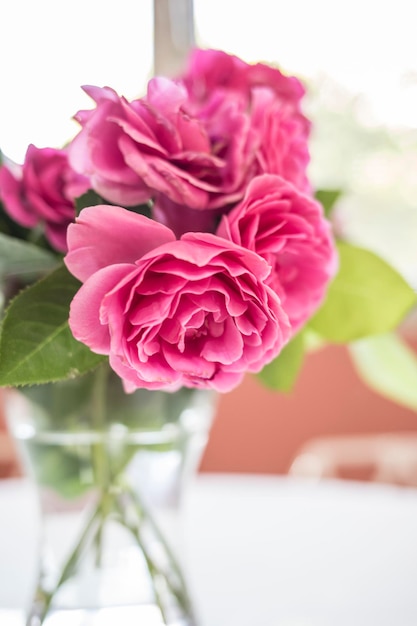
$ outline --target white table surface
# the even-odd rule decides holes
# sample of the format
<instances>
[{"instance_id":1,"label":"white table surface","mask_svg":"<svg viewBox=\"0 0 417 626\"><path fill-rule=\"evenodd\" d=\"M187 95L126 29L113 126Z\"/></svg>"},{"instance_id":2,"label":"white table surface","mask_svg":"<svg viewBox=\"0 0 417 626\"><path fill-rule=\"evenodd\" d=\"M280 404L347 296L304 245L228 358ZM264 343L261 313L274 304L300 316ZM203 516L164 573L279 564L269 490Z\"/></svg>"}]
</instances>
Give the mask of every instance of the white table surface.
<instances>
[{"instance_id":1,"label":"white table surface","mask_svg":"<svg viewBox=\"0 0 417 626\"><path fill-rule=\"evenodd\" d=\"M201 619L201 626L417 626L417 490L377 485L334 481L320 483L276 477L233 475L199 475L189 487L183 517L185 568ZM23 626L22 609L30 591L34 574L36 536L38 517L35 495L29 482L24 480L0 481L0 626Z\"/></svg>"}]
</instances>

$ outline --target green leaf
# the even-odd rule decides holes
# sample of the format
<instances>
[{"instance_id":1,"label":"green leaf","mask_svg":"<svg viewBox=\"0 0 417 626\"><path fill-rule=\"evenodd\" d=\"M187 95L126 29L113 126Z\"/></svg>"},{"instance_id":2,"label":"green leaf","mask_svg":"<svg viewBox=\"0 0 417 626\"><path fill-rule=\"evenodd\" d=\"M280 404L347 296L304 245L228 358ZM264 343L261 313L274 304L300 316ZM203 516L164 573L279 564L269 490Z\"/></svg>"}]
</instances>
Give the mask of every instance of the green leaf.
<instances>
[{"instance_id":1,"label":"green leaf","mask_svg":"<svg viewBox=\"0 0 417 626\"><path fill-rule=\"evenodd\" d=\"M21 226L14 221L7 213L3 205L0 201L0 232L19 239L24 240L28 239L31 231L28 229Z\"/></svg>"},{"instance_id":2,"label":"green leaf","mask_svg":"<svg viewBox=\"0 0 417 626\"><path fill-rule=\"evenodd\" d=\"M0 232L0 279L19 276L25 279L29 279L51 270L59 264L59 260L56 255L46 250L26 241L5 235Z\"/></svg>"},{"instance_id":3,"label":"green leaf","mask_svg":"<svg viewBox=\"0 0 417 626\"><path fill-rule=\"evenodd\" d=\"M63 266L46 277L20 293L12 302L7 310L2 324L0 340L0 386L15 386L31 384L41 384L76 377L93 368L106 357L92 353L89 348L75 339L68 326L69 307L72 299L81 285Z\"/></svg>"},{"instance_id":4,"label":"green leaf","mask_svg":"<svg viewBox=\"0 0 417 626\"><path fill-rule=\"evenodd\" d=\"M258 378L267 386L277 391L288 392L292 390L303 361L305 349L304 340L304 333L298 333L283 349L277 358L263 368L261 372L257 374Z\"/></svg>"},{"instance_id":5,"label":"green leaf","mask_svg":"<svg viewBox=\"0 0 417 626\"><path fill-rule=\"evenodd\" d=\"M303 327L304 339L304 344L305 352L314 352L320 349L325 346L327 342L323 338L323 337L313 330L308 326Z\"/></svg>"},{"instance_id":6,"label":"green leaf","mask_svg":"<svg viewBox=\"0 0 417 626\"><path fill-rule=\"evenodd\" d=\"M147 203L134 206L127 207L128 209L129 210L134 212L138 214L144 215L145 217L152 218L152 202Z\"/></svg>"},{"instance_id":7,"label":"green leaf","mask_svg":"<svg viewBox=\"0 0 417 626\"><path fill-rule=\"evenodd\" d=\"M76 209L76 213L78 216L82 209L86 207L99 205L102 204L106 204L106 201L98 194L94 190L90 189L85 193L81 196L77 198L75 202Z\"/></svg>"},{"instance_id":8,"label":"green leaf","mask_svg":"<svg viewBox=\"0 0 417 626\"><path fill-rule=\"evenodd\" d=\"M373 390L395 402L417 412L417 355L395 332L360 340L349 345L349 350L356 368L363 379Z\"/></svg>"},{"instance_id":9,"label":"green leaf","mask_svg":"<svg viewBox=\"0 0 417 626\"><path fill-rule=\"evenodd\" d=\"M102 204L112 206L116 206L95 192L94 190L90 189L76 200L76 213L78 216L83 209L90 206L94 206ZM151 217L151 203L149 202L143 204L132 206L125 207L126 209L136 213Z\"/></svg>"},{"instance_id":10,"label":"green leaf","mask_svg":"<svg viewBox=\"0 0 417 626\"><path fill-rule=\"evenodd\" d=\"M339 271L329 288L326 300L318 312L309 323L310 327L327 340L336 343L345 343L368 336L385 333L395 329L417 301L416 293L398 272L380 257L368 250L339 241L338 245L340 264Z\"/></svg>"},{"instance_id":11,"label":"green leaf","mask_svg":"<svg viewBox=\"0 0 417 626\"><path fill-rule=\"evenodd\" d=\"M332 211L337 201L342 194L342 191L339 189L318 189L315 194L316 199L322 204L326 217L330 217Z\"/></svg>"}]
</instances>

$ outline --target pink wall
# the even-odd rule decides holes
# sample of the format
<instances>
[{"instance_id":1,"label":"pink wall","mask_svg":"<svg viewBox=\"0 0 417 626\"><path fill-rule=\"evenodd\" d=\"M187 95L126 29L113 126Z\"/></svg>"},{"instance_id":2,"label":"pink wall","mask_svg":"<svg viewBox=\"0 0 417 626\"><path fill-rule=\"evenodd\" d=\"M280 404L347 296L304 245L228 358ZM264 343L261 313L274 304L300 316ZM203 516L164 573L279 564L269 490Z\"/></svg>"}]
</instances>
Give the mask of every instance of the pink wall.
<instances>
[{"instance_id":1,"label":"pink wall","mask_svg":"<svg viewBox=\"0 0 417 626\"><path fill-rule=\"evenodd\" d=\"M286 473L297 453L308 440L325 435L352 435L368 433L417 433L417 414L379 396L363 384L353 367L346 347L330 346L313 353L307 359L292 395L281 394L266 389L252 376L248 376L238 389L221 397L216 418L214 422L206 451L201 464L201 471L272 473ZM359 473L356 478L365 478L365 472Z\"/></svg>"}]
</instances>

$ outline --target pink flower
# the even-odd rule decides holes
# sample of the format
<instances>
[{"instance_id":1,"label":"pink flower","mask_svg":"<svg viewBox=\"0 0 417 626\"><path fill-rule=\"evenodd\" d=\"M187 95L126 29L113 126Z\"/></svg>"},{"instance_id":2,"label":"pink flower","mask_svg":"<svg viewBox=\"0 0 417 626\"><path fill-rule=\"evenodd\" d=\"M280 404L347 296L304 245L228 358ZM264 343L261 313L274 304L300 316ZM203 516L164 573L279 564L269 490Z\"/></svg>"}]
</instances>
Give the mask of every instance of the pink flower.
<instances>
[{"instance_id":1,"label":"pink flower","mask_svg":"<svg viewBox=\"0 0 417 626\"><path fill-rule=\"evenodd\" d=\"M273 91L280 103L291 103L296 109L305 93L303 85L296 77L284 75L279 69L262 63L249 64L237 57L220 50L196 48L190 55L185 69L179 78L184 82L190 95L198 102L207 102L211 97L214 91L219 89L239 92L249 100L253 89L257 87L267 87Z\"/></svg>"},{"instance_id":2,"label":"pink flower","mask_svg":"<svg viewBox=\"0 0 417 626\"><path fill-rule=\"evenodd\" d=\"M249 185L244 200L222 219L217 234L262 256L273 267L272 272L267 281L280 297L283 306L289 317L293 329L297 330L316 310L324 299L327 286L337 270L337 257L329 223L324 217L321 205L312 198L296 189L292 184L275 175L263 175L254 179Z\"/></svg>"},{"instance_id":3,"label":"pink flower","mask_svg":"<svg viewBox=\"0 0 417 626\"><path fill-rule=\"evenodd\" d=\"M185 71L180 77L186 86L190 97L190 110L202 110L215 106L218 101L228 101L238 97L242 99L243 107L250 119L251 128L259 140L256 155L256 174L271 173L280 175L305 191L310 191L311 187L306 172L310 157L308 147L308 140L311 124L301 111L301 104L305 91L303 85L296 77L284 75L279 69L261 63L249 64L234 56L219 50L210 50L196 49L190 56Z\"/></svg>"},{"instance_id":4,"label":"pink flower","mask_svg":"<svg viewBox=\"0 0 417 626\"><path fill-rule=\"evenodd\" d=\"M164 78L154 78L149 82L147 96L129 102L109 88L85 87L85 91L96 101L96 108L89 111L81 111L75 116L83 128L69 146L71 164L76 170L89 176L96 191L109 201L127 206L132 206L161 196L176 204L194 209L210 209L225 205L242 197L244 186L252 172L257 141L242 110L240 98L233 98L226 102L218 102L214 110L210 112L205 111L204 116L191 115L188 110L188 95L184 86Z\"/></svg>"},{"instance_id":5,"label":"pink flower","mask_svg":"<svg viewBox=\"0 0 417 626\"><path fill-rule=\"evenodd\" d=\"M241 200L250 181L254 176L265 172L279 174L304 190L311 189L306 172L309 159L308 142L310 123L301 112L300 102L305 90L296 78L284 76L279 70L261 64L251 65L224 53L200 50L195 52L184 75L175 81L156 77L149 82L146 96L129 102L110 88L84 87L97 105L91 111L81 111L75 116L82 128L70 145L70 160L73 167L90 178L94 189L108 201L127 207L153 200L155 216L179 235L187 231L214 230L219 217ZM204 216L192 216L190 210L209 212Z\"/></svg>"},{"instance_id":6,"label":"pink flower","mask_svg":"<svg viewBox=\"0 0 417 626\"><path fill-rule=\"evenodd\" d=\"M32 228L40 224L44 224L46 237L54 248L60 251L66 251L66 231L69 223L75 219L75 199L87 191L90 185L87 179L73 171L69 165L67 152L63 150L50 148L37 148L31 144L27 150L23 166L17 165L12 169L3 165L0 169L0 195L6 211L16 222L25 227Z\"/></svg>"},{"instance_id":7,"label":"pink flower","mask_svg":"<svg viewBox=\"0 0 417 626\"><path fill-rule=\"evenodd\" d=\"M305 118L292 110L291 106L283 105L275 96L272 90L265 88L258 88L253 91L252 102L252 111L251 115L252 127L256 132L259 139L259 148L257 152L258 174L267 173L276 174L289 181L301 190L307 193L312 193L311 185L307 175L307 169L310 159L308 143L309 124Z\"/></svg>"},{"instance_id":8,"label":"pink flower","mask_svg":"<svg viewBox=\"0 0 417 626\"><path fill-rule=\"evenodd\" d=\"M84 209L74 224L69 227L68 240L69 251L65 259L68 269L84 283L73 300L70 313L70 326L74 336L97 353L109 355L110 365L124 381L126 392L139 388L175 390L181 387L199 387L227 391L238 385L246 371L256 372L277 355L288 338L290 329L287 317L275 292L264 284L271 267L256 254L220 237L206 233L187 233L178 241L170 229L145 217L121 208L102 205Z\"/></svg>"}]
</instances>

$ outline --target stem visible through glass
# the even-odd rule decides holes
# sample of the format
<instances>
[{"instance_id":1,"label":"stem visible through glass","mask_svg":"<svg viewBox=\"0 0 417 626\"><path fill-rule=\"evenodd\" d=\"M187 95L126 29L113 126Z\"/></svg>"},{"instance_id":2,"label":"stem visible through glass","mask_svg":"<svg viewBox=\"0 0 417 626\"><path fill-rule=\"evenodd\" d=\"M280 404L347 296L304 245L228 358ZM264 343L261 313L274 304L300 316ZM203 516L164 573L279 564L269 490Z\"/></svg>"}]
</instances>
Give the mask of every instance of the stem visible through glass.
<instances>
[{"instance_id":1,"label":"stem visible through glass","mask_svg":"<svg viewBox=\"0 0 417 626\"><path fill-rule=\"evenodd\" d=\"M111 503L107 496L111 483L109 461L105 438L106 436L106 389L109 372L109 367L106 363L98 367L95 373L92 394L91 406L92 424L93 430L100 439L92 444L92 460L95 483L98 487L100 493L99 500L99 505L101 514L98 529L94 541L96 549L96 566L100 568L102 557L103 531L105 522L110 510Z\"/></svg>"},{"instance_id":2,"label":"stem visible through glass","mask_svg":"<svg viewBox=\"0 0 417 626\"><path fill-rule=\"evenodd\" d=\"M62 570L60 577L54 588L51 592L46 592L39 588L36 593L34 604L34 608L31 612L27 621L27 626L37 626L42 624L47 614L52 601L59 588L68 580L76 568L85 546L88 542L92 530L99 517L101 512L99 503L93 512L90 518L82 532L73 550L67 559ZM36 619L35 623L32 619Z\"/></svg>"},{"instance_id":3,"label":"stem visible through glass","mask_svg":"<svg viewBox=\"0 0 417 626\"><path fill-rule=\"evenodd\" d=\"M125 485L115 502L121 517L120 521L131 533L145 558L153 587L156 603L161 612L165 624L168 624L161 583L164 583L177 602L178 606L187 617L187 626L196 626L192 604L186 589L186 584L179 566L169 546L152 517L148 509L140 499L138 495L129 485ZM149 526L159 546L163 548L163 553L167 560L168 567L165 571L155 562L143 536L146 524ZM172 572L177 580L173 581L171 577Z\"/></svg>"},{"instance_id":4,"label":"stem visible through glass","mask_svg":"<svg viewBox=\"0 0 417 626\"><path fill-rule=\"evenodd\" d=\"M181 570L169 546L142 500L141 494L136 491L124 475L124 471L141 445L123 447L122 455L115 461L111 456L106 403L108 368L107 364L98 368L95 374L90 401L91 431L93 438L90 449L94 481L97 491L98 499L95 506L78 537L74 547L64 563L58 580L51 591L45 591L40 583L27 626L39 626L43 624L58 591L76 572L89 546L93 546L95 567L99 569L102 564L102 558L105 527L110 516L128 531L143 556L146 563L155 603L159 609L164 623L169 623L168 611L174 599L176 606L187 620L187 626L195 626L192 607ZM158 548L158 558L152 551L156 544ZM159 552L162 556L162 562L159 557Z\"/></svg>"}]
</instances>

